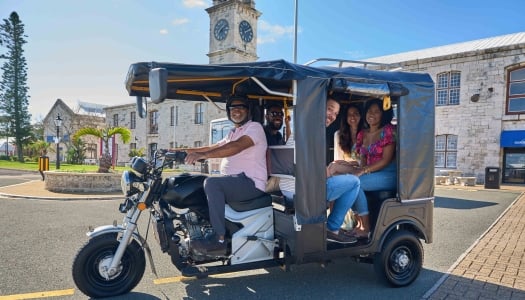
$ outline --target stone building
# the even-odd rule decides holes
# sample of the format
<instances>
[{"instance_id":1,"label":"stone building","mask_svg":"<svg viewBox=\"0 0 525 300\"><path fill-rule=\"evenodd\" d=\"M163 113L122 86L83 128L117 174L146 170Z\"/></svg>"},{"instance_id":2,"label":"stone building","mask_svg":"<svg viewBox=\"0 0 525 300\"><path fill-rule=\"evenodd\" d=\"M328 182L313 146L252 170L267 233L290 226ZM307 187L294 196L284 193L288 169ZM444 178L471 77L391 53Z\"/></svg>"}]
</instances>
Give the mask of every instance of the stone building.
<instances>
[{"instance_id":1,"label":"stone building","mask_svg":"<svg viewBox=\"0 0 525 300\"><path fill-rule=\"evenodd\" d=\"M457 169L465 176L475 176L477 183L484 183L487 169L499 168L500 180L505 183L525 183L525 32L494 37L374 58L366 60L379 63L398 64L403 70L429 73L435 81L436 119L436 157L435 162L436 176L442 171Z\"/></svg>"},{"instance_id":2,"label":"stone building","mask_svg":"<svg viewBox=\"0 0 525 300\"><path fill-rule=\"evenodd\" d=\"M224 107L218 108L212 104L207 102L197 103L186 101L166 101L159 104L154 104L148 101L147 116L143 119L138 117L135 104L128 104L109 107L105 108L107 118L106 123L110 126L121 126L129 128L132 133L132 138L130 144L122 144L117 138L115 152L117 165L124 165L129 162L130 158L129 153L132 149L143 149L145 154L149 157L157 149L164 149L178 147L197 147L208 145L209 131L210 120L225 117Z\"/></svg>"},{"instance_id":3,"label":"stone building","mask_svg":"<svg viewBox=\"0 0 525 300\"><path fill-rule=\"evenodd\" d=\"M78 107L73 110L65 103L61 99L57 99L55 103L43 120L44 134L44 141L53 144L52 149L47 154L51 162L56 162L57 154L56 156L57 127L55 121L59 116L62 121L58 131L59 142L58 147L59 150L58 155L60 161L65 161L68 149L71 147L71 138L78 129L85 127L101 127L105 126L105 119L101 105L82 102L78 102ZM94 164L97 162L101 149L99 140L93 137L86 136L82 139L85 143L86 150L84 154L86 158L85 163L90 163Z\"/></svg>"}]
</instances>

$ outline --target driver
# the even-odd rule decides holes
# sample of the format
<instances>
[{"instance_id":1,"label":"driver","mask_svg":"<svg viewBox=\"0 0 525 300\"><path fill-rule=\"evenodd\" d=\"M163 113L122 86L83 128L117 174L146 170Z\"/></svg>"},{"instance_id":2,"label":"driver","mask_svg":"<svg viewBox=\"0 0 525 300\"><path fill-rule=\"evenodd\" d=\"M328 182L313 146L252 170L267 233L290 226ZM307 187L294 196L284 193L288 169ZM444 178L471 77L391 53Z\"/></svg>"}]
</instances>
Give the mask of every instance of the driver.
<instances>
[{"instance_id":1,"label":"driver","mask_svg":"<svg viewBox=\"0 0 525 300\"><path fill-rule=\"evenodd\" d=\"M225 207L226 201L229 203L238 202L263 196L267 178L266 155L267 144L264 129L260 123L252 121L251 107L246 97L232 96L227 102L226 107L228 119L234 123L235 128L223 139L211 146L189 149L185 149L188 153L185 162L191 165L197 161L212 158L222 158L220 171L222 176L208 177L204 182L204 190L206 194L209 208L210 222L214 230L215 234L206 239L192 241L192 247L204 254L226 255L227 246L225 240Z\"/></svg>"}]
</instances>

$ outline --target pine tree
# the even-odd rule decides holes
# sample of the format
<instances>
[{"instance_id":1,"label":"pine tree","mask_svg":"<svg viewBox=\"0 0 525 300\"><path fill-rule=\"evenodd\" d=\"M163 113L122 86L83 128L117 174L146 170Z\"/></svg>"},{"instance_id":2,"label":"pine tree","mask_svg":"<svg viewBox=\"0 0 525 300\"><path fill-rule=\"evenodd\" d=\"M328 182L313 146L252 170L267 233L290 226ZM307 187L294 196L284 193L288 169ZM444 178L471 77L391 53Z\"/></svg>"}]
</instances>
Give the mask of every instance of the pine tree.
<instances>
[{"instance_id":1,"label":"pine tree","mask_svg":"<svg viewBox=\"0 0 525 300\"><path fill-rule=\"evenodd\" d=\"M0 55L0 59L5 60L2 65L1 69L3 72L0 84L0 113L11 117L9 132L15 139L18 160L23 162L23 147L29 143L31 135L31 116L28 110L28 104L29 100L27 83L27 66L24 54L23 46L26 42L24 32L24 26L16 12L11 12L9 19L4 19L2 24L0 24L0 44L3 50L5 46L6 53Z\"/></svg>"}]
</instances>

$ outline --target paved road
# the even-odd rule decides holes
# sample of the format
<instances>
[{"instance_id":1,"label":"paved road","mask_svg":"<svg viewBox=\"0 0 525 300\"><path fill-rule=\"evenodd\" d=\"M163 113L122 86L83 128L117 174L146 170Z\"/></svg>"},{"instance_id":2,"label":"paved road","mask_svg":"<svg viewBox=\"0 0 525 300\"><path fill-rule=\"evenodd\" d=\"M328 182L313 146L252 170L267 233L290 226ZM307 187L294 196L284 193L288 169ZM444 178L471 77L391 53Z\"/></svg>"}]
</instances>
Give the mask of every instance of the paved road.
<instances>
[{"instance_id":1,"label":"paved road","mask_svg":"<svg viewBox=\"0 0 525 300\"><path fill-rule=\"evenodd\" d=\"M160 279L156 281L148 268L139 286L130 294L115 299L265 299L274 298L297 299L319 299L328 297L336 299L420 299L469 246L485 231L508 205L518 196L519 192L482 190L460 190L437 188L436 193L434 224L434 243L425 247L425 260L424 269L420 276L411 286L400 289L392 289L378 283L371 265L353 263L349 260L339 260L325 267L315 264L294 266L292 272L284 272L277 268L230 274L199 280L180 280L179 272L172 267L167 256L160 253L153 238L149 239ZM67 294L53 299L88 299L75 288L71 276L71 262L77 250L86 240L85 233L88 226L110 224L115 220L121 221L122 215L117 210L119 201L105 200L64 201L21 199L0 199L3 215L0 219L0 235L3 239L0 248L0 297L25 293L55 291L56 295ZM3 175L0 179L0 186L6 182ZM143 234L146 228L142 225Z\"/></svg>"},{"instance_id":2,"label":"paved road","mask_svg":"<svg viewBox=\"0 0 525 300\"><path fill-rule=\"evenodd\" d=\"M0 169L0 187L26 182L30 180L40 180L42 179L41 175L37 172L32 172L12 170Z\"/></svg>"}]
</instances>

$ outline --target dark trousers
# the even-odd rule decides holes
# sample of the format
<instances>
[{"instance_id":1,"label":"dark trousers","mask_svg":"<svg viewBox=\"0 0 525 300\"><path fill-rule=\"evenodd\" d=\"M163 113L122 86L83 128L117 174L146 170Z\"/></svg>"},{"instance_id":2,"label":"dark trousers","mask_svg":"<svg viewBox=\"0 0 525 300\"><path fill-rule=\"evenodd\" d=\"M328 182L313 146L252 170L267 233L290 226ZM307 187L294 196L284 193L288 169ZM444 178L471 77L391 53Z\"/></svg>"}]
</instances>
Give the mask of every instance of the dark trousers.
<instances>
[{"instance_id":1,"label":"dark trousers","mask_svg":"<svg viewBox=\"0 0 525 300\"><path fill-rule=\"evenodd\" d=\"M213 177L213 176L207 178L204 182L204 190L207 196L211 224L215 232L219 236L225 236L225 204L239 202L243 200L256 198L262 196L264 192L256 188L253 180L247 177L243 172L239 174Z\"/></svg>"}]
</instances>

